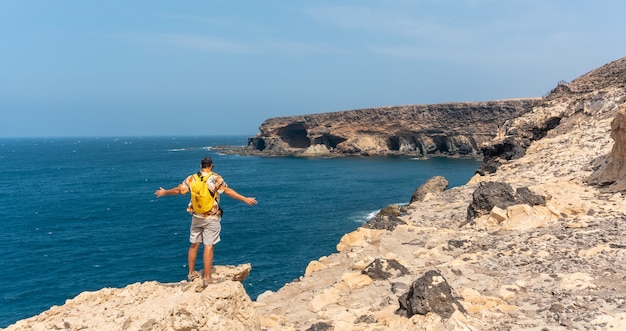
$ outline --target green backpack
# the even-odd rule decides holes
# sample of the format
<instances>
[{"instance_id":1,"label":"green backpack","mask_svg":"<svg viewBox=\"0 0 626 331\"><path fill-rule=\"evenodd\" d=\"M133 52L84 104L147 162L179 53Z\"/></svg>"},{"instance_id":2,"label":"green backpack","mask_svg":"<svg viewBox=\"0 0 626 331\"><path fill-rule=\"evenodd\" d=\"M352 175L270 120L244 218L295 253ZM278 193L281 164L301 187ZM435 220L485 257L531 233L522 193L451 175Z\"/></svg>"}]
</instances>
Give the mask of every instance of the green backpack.
<instances>
[{"instance_id":1,"label":"green backpack","mask_svg":"<svg viewBox=\"0 0 626 331\"><path fill-rule=\"evenodd\" d=\"M207 180L211 173L206 176L202 176L202 172L197 172L199 173L194 174L194 179L191 183L190 187L191 191L191 198L192 206L194 213L201 214L205 214L210 211L213 207L215 202L215 197L214 193L210 191L207 184Z\"/></svg>"}]
</instances>

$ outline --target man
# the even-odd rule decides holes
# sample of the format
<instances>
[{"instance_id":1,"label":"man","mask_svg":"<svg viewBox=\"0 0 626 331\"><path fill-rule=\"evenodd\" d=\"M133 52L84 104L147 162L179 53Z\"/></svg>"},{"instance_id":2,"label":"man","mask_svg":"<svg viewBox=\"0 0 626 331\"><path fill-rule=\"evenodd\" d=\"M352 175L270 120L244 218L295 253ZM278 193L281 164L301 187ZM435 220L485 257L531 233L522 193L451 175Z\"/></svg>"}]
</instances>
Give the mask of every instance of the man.
<instances>
[{"instance_id":1,"label":"man","mask_svg":"<svg viewBox=\"0 0 626 331\"><path fill-rule=\"evenodd\" d=\"M199 214L194 211L191 200L186 210L192 214L192 220L190 228L190 240L191 244L188 251L188 267L189 269L188 280L192 280L198 277L198 274L195 270L195 265L199 248L201 242L204 243L203 262L204 266L203 273L203 282L199 290L203 289L209 284L218 282L211 278L211 271L214 253L214 245L220 241L221 221L222 211L219 205L219 195L223 193L232 198L243 202L251 206L256 205L258 201L253 197L245 197L238 193L227 185L224 181L221 176L216 173L212 172L214 166L213 161L210 157L206 157L201 160L201 167L199 175L204 179L207 175L206 184L208 188L215 200L212 208L207 213ZM198 180L198 176L190 175L179 186L169 189L161 188L154 193L157 198L170 195L186 194L192 188L192 182Z\"/></svg>"}]
</instances>

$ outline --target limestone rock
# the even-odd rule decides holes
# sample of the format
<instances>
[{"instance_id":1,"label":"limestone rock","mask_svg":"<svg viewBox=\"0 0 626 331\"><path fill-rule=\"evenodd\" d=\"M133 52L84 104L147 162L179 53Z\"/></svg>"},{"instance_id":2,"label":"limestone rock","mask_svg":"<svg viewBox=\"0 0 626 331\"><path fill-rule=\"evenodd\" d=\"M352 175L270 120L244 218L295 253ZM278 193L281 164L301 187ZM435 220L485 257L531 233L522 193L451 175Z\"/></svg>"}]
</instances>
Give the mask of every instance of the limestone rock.
<instances>
[{"instance_id":1,"label":"limestone rock","mask_svg":"<svg viewBox=\"0 0 626 331\"><path fill-rule=\"evenodd\" d=\"M193 282L182 281L178 283L164 284L156 282L149 282L132 284L122 288L107 288L93 292L84 292L69 300L62 306L55 306L39 315L20 321L6 328L5 331L30 330L193 330L258 330L260 326L259 318L250 298L240 282L232 279L243 280L249 273L251 268L249 264L235 266L215 266L214 277L226 280L219 283L210 285L198 294L195 287L202 281L198 278Z\"/></svg>"},{"instance_id":2,"label":"limestone rock","mask_svg":"<svg viewBox=\"0 0 626 331\"><path fill-rule=\"evenodd\" d=\"M240 282L244 280L248 277L250 273L252 268L250 263L242 264L236 266L228 265L224 266L220 265L213 266L212 273L217 278L224 279L228 279L232 281L238 281Z\"/></svg>"},{"instance_id":3,"label":"limestone rock","mask_svg":"<svg viewBox=\"0 0 626 331\"><path fill-rule=\"evenodd\" d=\"M10 331L17 330L190 330L239 330L244 331L260 329L259 318L241 283L230 281L226 281L222 283L211 285L201 293L195 293L193 284L184 282L172 284L162 284L155 282L136 283L123 288L108 288L93 292L84 292L74 298L69 300L62 306L56 306L34 317L20 321L4 330Z\"/></svg>"},{"instance_id":4,"label":"limestone rock","mask_svg":"<svg viewBox=\"0 0 626 331\"><path fill-rule=\"evenodd\" d=\"M613 111L626 99L626 91L624 87L626 58L622 58L591 71L569 83L561 82L540 102L535 105L532 110L521 115L508 120L500 127L494 140L482 148L484 158L482 167L477 171L483 175L495 172L501 164L505 164L508 161L521 158L534 141L541 140L558 127L562 130L567 130L568 126L561 123L567 119L579 119L585 116L595 116L600 117Z\"/></svg>"},{"instance_id":5,"label":"limestone rock","mask_svg":"<svg viewBox=\"0 0 626 331\"><path fill-rule=\"evenodd\" d=\"M608 191L617 192L626 190L626 104L621 105L620 110L611 123L611 137L613 140L613 146L610 154L605 158L601 158L598 162L606 162L601 166L591 175L588 181L594 185L606 186Z\"/></svg>"},{"instance_id":6,"label":"limestone rock","mask_svg":"<svg viewBox=\"0 0 626 331\"><path fill-rule=\"evenodd\" d=\"M446 189L448 185L448 181L442 176L434 176L428 180L417 189L413 194L411 198L410 203L417 201L423 201L425 197L428 193L438 192L442 192Z\"/></svg>"},{"instance_id":7,"label":"limestone rock","mask_svg":"<svg viewBox=\"0 0 626 331\"><path fill-rule=\"evenodd\" d=\"M322 144L316 144L308 147L302 152L302 156L323 156L328 155L332 152L331 151L326 145Z\"/></svg>"},{"instance_id":8,"label":"limestone rock","mask_svg":"<svg viewBox=\"0 0 626 331\"><path fill-rule=\"evenodd\" d=\"M361 227L355 231L347 234L342 237L340 241L337 245L337 250L341 252L346 250L350 248L366 246L375 241L385 231L378 229L369 229Z\"/></svg>"},{"instance_id":9,"label":"limestone rock","mask_svg":"<svg viewBox=\"0 0 626 331\"><path fill-rule=\"evenodd\" d=\"M541 206L532 206L525 204L518 204L506 208L505 210L495 207L489 215L480 217L474 220L474 228L478 229L482 229L490 231L494 230L503 231L523 231L530 230L541 227L548 227L559 219L560 215L548 208Z\"/></svg>"},{"instance_id":10,"label":"limestone rock","mask_svg":"<svg viewBox=\"0 0 626 331\"><path fill-rule=\"evenodd\" d=\"M353 290L361 288L365 286L368 286L372 284L373 280L368 274L362 272L358 273L349 272L344 274L341 278L341 283L337 285L337 288L345 288L349 290Z\"/></svg>"}]
</instances>

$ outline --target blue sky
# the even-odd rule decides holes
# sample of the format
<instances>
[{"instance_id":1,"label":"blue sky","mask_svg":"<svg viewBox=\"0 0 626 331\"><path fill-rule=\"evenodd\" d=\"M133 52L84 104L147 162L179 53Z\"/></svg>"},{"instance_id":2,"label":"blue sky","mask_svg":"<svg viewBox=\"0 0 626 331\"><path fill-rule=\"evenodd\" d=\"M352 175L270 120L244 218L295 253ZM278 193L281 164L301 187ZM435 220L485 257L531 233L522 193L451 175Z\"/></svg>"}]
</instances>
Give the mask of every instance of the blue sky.
<instances>
[{"instance_id":1,"label":"blue sky","mask_svg":"<svg viewBox=\"0 0 626 331\"><path fill-rule=\"evenodd\" d=\"M626 1L475 0L449 0L259 1L131 1L0 0L0 137L232 135L254 135L265 118L394 105L491 100L545 95L561 80L570 81L591 70L626 55Z\"/></svg>"}]
</instances>

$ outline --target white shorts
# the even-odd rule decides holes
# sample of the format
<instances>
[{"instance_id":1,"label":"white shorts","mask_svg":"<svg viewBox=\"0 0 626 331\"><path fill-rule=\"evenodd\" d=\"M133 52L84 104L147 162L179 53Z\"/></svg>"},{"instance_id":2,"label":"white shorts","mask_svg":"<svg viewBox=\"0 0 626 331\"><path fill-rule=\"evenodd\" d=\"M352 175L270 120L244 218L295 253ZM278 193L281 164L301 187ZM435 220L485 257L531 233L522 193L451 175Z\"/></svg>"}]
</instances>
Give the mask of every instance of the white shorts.
<instances>
[{"instance_id":1,"label":"white shorts","mask_svg":"<svg viewBox=\"0 0 626 331\"><path fill-rule=\"evenodd\" d=\"M192 214L192 220L190 228L190 243L197 243L201 242L207 245L212 245L216 244L220 241L221 223L221 217L217 216L200 217Z\"/></svg>"}]
</instances>

